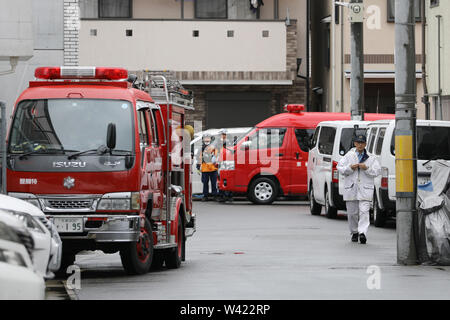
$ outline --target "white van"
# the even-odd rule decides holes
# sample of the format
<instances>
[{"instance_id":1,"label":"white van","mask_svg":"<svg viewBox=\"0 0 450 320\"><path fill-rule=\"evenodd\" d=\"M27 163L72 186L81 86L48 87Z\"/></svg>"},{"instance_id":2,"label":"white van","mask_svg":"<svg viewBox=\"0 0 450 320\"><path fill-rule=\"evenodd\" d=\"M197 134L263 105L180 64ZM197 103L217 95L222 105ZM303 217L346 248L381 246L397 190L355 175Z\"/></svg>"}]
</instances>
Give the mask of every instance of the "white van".
<instances>
[{"instance_id":1,"label":"white van","mask_svg":"<svg viewBox=\"0 0 450 320\"><path fill-rule=\"evenodd\" d=\"M310 203L311 214L320 216L323 205L325 208L325 215L329 218L336 218L338 210L347 210L343 198L343 187L339 181L339 173L337 169L337 165L340 160L348 151L354 147L353 140L356 126L361 130L366 131L370 121L325 121L318 124L311 142L307 167L308 185L308 192Z\"/></svg>"},{"instance_id":2,"label":"white van","mask_svg":"<svg viewBox=\"0 0 450 320\"><path fill-rule=\"evenodd\" d=\"M373 219L375 226L382 227L388 218L394 218L396 214L396 204L395 155L395 120L381 120L371 122L368 127L368 142L367 149L369 153L376 156L381 166L381 176L375 178L375 192L373 206ZM440 159L446 160L450 163L450 121L421 120L417 120L417 184L421 185L429 182L434 161L428 161Z\"/></svg>"}]
</instances>

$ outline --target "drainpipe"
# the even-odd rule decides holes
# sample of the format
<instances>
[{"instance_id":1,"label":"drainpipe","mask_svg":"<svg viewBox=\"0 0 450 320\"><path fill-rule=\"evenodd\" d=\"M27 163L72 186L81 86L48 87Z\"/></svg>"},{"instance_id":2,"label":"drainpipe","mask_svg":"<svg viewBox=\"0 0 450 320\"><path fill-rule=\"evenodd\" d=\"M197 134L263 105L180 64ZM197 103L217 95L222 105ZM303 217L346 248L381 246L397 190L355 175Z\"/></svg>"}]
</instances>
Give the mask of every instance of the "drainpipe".
<instances>
[{"instance_id":1,"label":"drainpipe","mask_svg":"<svg viewBox=\"0 0 450 320\"><path fill-rule=\"evenodd\" d=\"M335 46L336 38L336 29L335 24L336 16L335 3L332 3L332 7L330 27L331 35L330 53L331 57L331 112L336 112L336 61L335 54L336 44Z\"/></svg>"},{"instance_id":2,"label":"drainpipe","mask_svg":"<svg viewBox=\"0 0 450 320\"><path fill-rule=\"evenodd\" d=\"M436 118L437 120L441 120L443 119L442 108L442 102L441 98L442 98L441 77L441 20L442 16L440 15L435 16L438 20L438 104L436 110Z\"/></svg>"},{"instance_id":3,"label":"drainpipe","mask_svg":"<svg viewBox=\"0 0 450 320\"><path fill-rule=\"evenodd\" d=\"M426 16L425 12L426 0L422 0L421 8L422 30L422 81L424 93L424 95L422 98L422 102L424 103L425 107L425 115L427 120L431 119L430 112L430 103L428 93L427 81L426 66Z\"/></svg>"},{"instance_id":4,"label":"drainpipe","mask_svg":"<svg viewBox=\"0 0 450 320\"><path fill-rule=\"evenodd\" d=\"M310 55L310 29L311 9L311 5L310 0L307 0L307 29L306 40L307 44L306 59L307 66L306 67L306 84L307 88L306 93L306 111L311 111L310 108Z\"/></svg>"},{"instance_id":5,"label":"drainpipe","mask_svg":"<svg viewBox=\"0 0 450 320\"><path fill-rule=\"evenodd\" d=\"M7 167L6 138L6 105L1 100L0 103L0 141L1 163L2 166L1 171L1 193L6 194L7 194L6 171Z\"/></svg>"}]
</instances>

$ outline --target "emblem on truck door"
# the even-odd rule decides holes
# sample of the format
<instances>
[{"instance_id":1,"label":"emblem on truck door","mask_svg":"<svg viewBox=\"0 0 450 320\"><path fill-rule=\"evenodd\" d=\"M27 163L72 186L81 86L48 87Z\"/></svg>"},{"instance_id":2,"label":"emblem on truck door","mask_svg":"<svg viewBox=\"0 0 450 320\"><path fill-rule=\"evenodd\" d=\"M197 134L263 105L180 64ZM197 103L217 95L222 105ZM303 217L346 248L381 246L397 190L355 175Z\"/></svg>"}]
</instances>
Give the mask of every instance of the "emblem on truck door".
<instances>
[{"instance_id":1,"label":"emblem on truck door","mask_svg":"<svg viewBox=\"0 0 450 320\"><path fill-rule=\"evenodd\" d=\"M75 179L69 176L64 179L63 185L66 189L70 189L74 187L75 185Z\"/></svg>"}]
</instances>

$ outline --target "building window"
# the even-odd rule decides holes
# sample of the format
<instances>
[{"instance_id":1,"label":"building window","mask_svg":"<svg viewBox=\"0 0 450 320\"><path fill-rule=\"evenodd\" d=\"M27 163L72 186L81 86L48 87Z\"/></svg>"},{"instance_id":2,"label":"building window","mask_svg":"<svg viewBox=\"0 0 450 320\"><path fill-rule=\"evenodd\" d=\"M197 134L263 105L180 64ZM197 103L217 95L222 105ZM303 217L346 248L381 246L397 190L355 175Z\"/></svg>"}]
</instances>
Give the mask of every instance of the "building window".
<instances>
[{"instance_id":1,"label":"building window","mask_svg":"<svg viewBox=\"0 0 450 320\"><path fill-rule=\"evenodd\" d=\"M395 0L387 0L387 21L390 22L395 22ZM421 20L421 0L414 0L415 10L415 18L416 22L420 22Z\"/></svg>"},{"instance_id":2,"label":"building window","mask_svg":"<svg viewBox=\"0 0 450 320\"><path fill-rule=\"evenodd\" d=\"M430 0L430 7L434 7L439 6L439 0Z\"/></svg>"},{"instance_id":3,"label":"building window","mask_svg":"<svg viewBox=\"0 0 450 320\"><path fill-rule=\"evenodd\" d=\"M200 19L227 19L227 0L195 0L195 18Z\"/></svg>"},{"instance_id":4,"label":"building window","mask_svg":"<svg viewBox=\"0 0 450 320\"><path fill-rule=\"evenodd\" d=\"M132 13L131 6L132 0L98 0L99 10L99 18L131 18L131 11Z\"/></svg>"}]
</instances>

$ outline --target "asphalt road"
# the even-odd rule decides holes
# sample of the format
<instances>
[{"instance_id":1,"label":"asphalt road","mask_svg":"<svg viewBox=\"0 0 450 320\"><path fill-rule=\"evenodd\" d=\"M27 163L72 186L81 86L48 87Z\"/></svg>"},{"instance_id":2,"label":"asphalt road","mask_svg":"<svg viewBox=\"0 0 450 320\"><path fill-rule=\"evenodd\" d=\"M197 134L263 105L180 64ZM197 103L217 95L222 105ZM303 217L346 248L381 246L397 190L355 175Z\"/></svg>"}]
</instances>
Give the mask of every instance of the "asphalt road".
<instances>
[{"instance_id":1,"label":"asphalt road","mask_svg":"<svg viewBox=\"0 0 450 320\"><path fill-rule=\"evenodd\" d=\"M78 299L185 299L189 300L206 299L256 299L261 300L324 299L450 299L450 267L422 266L399 266L396 262L396 232L394 224L382 229L371 226L368 233L368 244L351 243L345 215L331 221L323 216L311 216L306 202L277 202L270 206L258 206L245 202L236 202L229 204L194 202L198 220L197 233L187 241L187 258L180 269L155 271L141 276L127 276L122 269L119 254L108 255L96 252L77 255L76 264L81 267L81 289L77 291Z\"/></svg>"}]
</instances>

